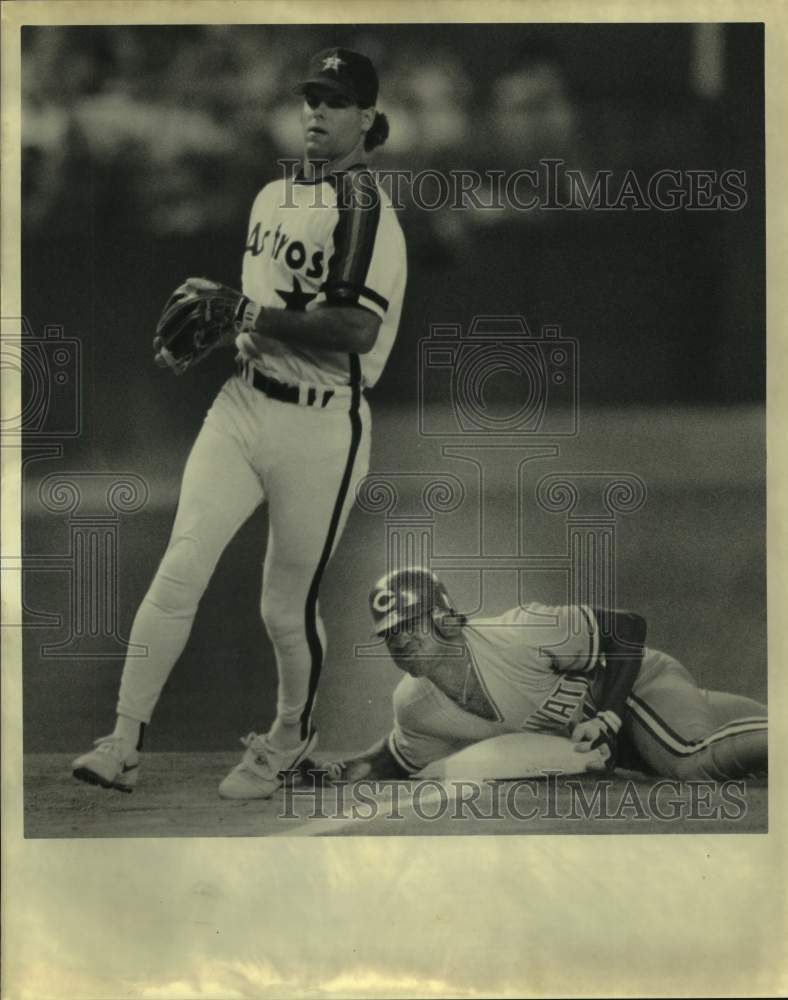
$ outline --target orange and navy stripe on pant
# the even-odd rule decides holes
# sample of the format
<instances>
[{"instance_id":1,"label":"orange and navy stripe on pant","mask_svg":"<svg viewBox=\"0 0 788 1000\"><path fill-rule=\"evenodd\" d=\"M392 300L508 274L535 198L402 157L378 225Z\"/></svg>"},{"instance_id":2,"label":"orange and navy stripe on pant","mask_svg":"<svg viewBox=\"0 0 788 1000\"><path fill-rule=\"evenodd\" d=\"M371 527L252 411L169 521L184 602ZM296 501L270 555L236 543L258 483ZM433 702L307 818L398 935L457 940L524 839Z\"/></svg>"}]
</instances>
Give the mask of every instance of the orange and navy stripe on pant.
<instances>
[{"instance_id":1,"label":"orange and navy stripe on pant","mask_svg":"<svg viewBox=\"0 0 788 1000\"><path fill-rule=\"evenodd\" d=\"M628 709L624 730L648 768L655 773L681 780L710 779L722 781L763 774L767 771L768 751L768 730L765 709L763 715L745 717L726 722L703 736L691 738L679 732L676 724L670 725L659 711L645 698L632 693L627 701Z\"/></svg>"}]
</instances>

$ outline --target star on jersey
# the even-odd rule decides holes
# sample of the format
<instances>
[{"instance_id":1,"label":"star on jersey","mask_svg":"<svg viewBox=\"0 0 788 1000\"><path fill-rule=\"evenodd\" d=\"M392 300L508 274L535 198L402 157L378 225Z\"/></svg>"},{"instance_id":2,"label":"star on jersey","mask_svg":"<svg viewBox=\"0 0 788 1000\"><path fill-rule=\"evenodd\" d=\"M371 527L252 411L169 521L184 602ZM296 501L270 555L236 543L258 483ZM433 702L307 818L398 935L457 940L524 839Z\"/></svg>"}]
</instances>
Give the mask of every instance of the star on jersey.
<instances>
[{"instance_id":1,"label":"star on jersey","mask_svg":"<svg viewBox=\"0 0 788 1000\"><path fill-rule=\"evenodd\" d=\"M341 65L345 65L345 61L339 58L337 54L327 57L323 61L323 70L333 70L334 72L338 72Z\"/></svg>"},{"instance_id":2,"label":"star on jersey","mask_svg":"<svg viewBox=\"0 0 788 1000\"><path fill-rule=\"evenodd\" d=\"M303 291L297 277L293 275L293 289L290 291L283 291L276 288L276 294L279 295L286 304L284 309L294 311L306 311L306 305L316 297L316 293L308 293Z\"/></svg>"}]
</instances>

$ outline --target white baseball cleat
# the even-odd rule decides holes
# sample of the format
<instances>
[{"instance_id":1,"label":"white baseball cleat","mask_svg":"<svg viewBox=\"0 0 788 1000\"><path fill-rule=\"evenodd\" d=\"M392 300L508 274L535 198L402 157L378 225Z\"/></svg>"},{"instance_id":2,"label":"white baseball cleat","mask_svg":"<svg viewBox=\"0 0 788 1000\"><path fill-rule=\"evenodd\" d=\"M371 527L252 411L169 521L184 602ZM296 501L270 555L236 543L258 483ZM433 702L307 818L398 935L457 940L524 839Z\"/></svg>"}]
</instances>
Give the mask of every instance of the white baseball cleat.
<instances>
[{"instance_id":1,"label":"white baseball cleat","mask_svg":"<svg viewBox=\"0 0 788 1000\"><path fill-rule=\"evenodd\" d=\"M246 750L241 761L223 780L219 786L219 793L222 798L241 800L268 798L283 784L282 772L296 768L306 755L313 750L317 743L317 732L313 729L306 740L293 749L281 750L271 745L268 734L262 735L251 733L240 739Z\"/></svg>"},{"instance_id":2,"label":"white baseball cleat","mask_svg":"<svg viewBox=\"0 0 788 1000\"><path fill-rule=\"evenodd\" d=\"M137 783L139 772L139 754L136 749L130 748L128 742L118 736L111 735L96 740L94 749L75 759L72 764L73 776L79 780L106 788L127 792L132 792Z\"/></svg>"}]
</instances>

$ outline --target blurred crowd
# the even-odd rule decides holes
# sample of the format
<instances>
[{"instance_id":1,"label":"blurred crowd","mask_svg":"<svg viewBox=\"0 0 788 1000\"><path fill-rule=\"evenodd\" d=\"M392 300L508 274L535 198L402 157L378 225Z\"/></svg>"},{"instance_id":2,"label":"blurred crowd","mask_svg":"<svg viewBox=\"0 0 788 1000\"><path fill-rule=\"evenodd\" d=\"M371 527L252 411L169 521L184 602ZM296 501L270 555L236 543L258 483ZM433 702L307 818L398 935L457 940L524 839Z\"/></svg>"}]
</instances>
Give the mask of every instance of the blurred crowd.
<instances>
[{"instance_id":1,"label":"blurred crowd","mask_svg":"<svg viewBox=\"0 0 788 1000\"><path fill-rule=\"evenodd\" d=\"M132 26L25 29L23 36L23 158L24 220L29 232L68 231L70 220L91 215L99 225L163 237L242 229L255 190L277 173L276 158L300 155L299 104L291 89L311 53L334 40L326 30L221 25L185 27ZM513 170L545 157L560 158L576 170L690 163L708 151L703 101L670 100L670 85L659 94L603 93L578 81L571 59L548 37L503 29L480 44L476 30L453 34L406 25L395 29L344 29L340 43L364 50L378 63L381 77L381 106L392 124L390 139L375 161L379 168ZM428 227L448 244L457 237L457 214L436 213Z\"/></svg>"},{"instance_id":2,"label":"blurred crowd","mask_svg":"<svg viewBox=\"0 0 788 1000\"><path fill-rule=\"evenodd\" d=\"M260 187L282 173L276 159L297 160L301 151L300 100L292 91L314 53L333 44L355 48L373 58L381 79L379 107L391 120L391 137L370 163L381 171L475 172L484 179L477 198L487 205L493 172L509 177L550 158L592 182L601 170L621 177L633 170L643 183L657 171L739 170L746 174L746 206L737 211L557 211L500 207L424 210L407 184L399 188L408 253L408 288L399 335L377 394L415 399L418 342L435 322L469 324L474 315L524 315L533 329L557 323L583 346L583 400L628 401L753 399L763 395L762 34L758 25L671 24L455 25L25 27L22 34L22 253L24 309L34 329L55 321L83 339L85 357L100 356L102 377L94 382L96 414L126 404L140 416L133 432L145 443L157 425L192 427L193 416L164 397L149 373L149 343L160 304L185 274L203 274L236 285L250 206ZM129 446L127 426L101 425L114 452ZM428 200L436 189L428 182L420 193ZM111 360L100 346L112 337ZM203 373L189 383L197 392ZM205 364L206 387L214 376Z\"/></svg>"}]
</instances>

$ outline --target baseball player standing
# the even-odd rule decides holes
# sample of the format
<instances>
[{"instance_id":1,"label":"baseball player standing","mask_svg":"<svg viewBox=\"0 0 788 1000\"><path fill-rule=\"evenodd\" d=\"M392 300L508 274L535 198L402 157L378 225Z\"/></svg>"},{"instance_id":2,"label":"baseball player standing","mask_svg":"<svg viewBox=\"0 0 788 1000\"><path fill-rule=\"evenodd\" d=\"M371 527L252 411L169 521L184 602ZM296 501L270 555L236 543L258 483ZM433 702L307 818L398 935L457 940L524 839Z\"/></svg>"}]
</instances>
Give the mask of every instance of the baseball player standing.
<instances>
[{"instance_id":1,"label":"baseball player standing","mask_svg":"<svg viewBox=\"0 0 788 1000\"><path fill-rule=\"evenodd\" d=\"M470 745L509 733L548 734L570 738L581 753L607 743L610 769L618 763L676 780L729 780L767 772L768 736L766 706L743 696L701 689L681 663L663 652L645 646L646 622L638 614L584 606L550 607L534 603L512 609L495 618L468 620L454 611L447 590L433 572L420 566L389 573L374 586L369 599L376 633L384 638L393 661L405 674L393 694L394 724L391 733L365 752L347 760L320 765L336 780L404 778Z\"/></svg>"},{"instance_id":2,"label":"baseball player standing","mask_svg":"<svg viewBox=\"0 0 788 1000\"><path fill-rule=\"evenodd\" d=\"M127 658L122 674L115 731L73 762L74 777L100 786L131 791L137 781L142 735L168 677L186 644L200 598L226 545L260 503L267 500L269 527L260 612L275 649L279 682L276 719L267 735L248 734L242 761L218 788L224 798L267 798L280 784L279 772L295 766L316 744L311 718L327 643L318 605L319 584L351 509L356 484L367 472L370 447L370 414L363 392L378 380L396 336L406 280L406 248L396 213L365 165L366 153L386 141L389 123L376 109L378 78L370 59L349 49L331 48L313 57L308 78L296 88L304 97L302 116L305 158L298 175L265 185L253 203L243 262L242 294L197 280L230 296L235 310L231 333L223 343L236 343L238 371L223 386L208 413L187 462L170 543L136 616L129 641L148 648L147 658ZM175 365L162 340L156 339L157 362Z\"/></svg>"}]
</instances>

